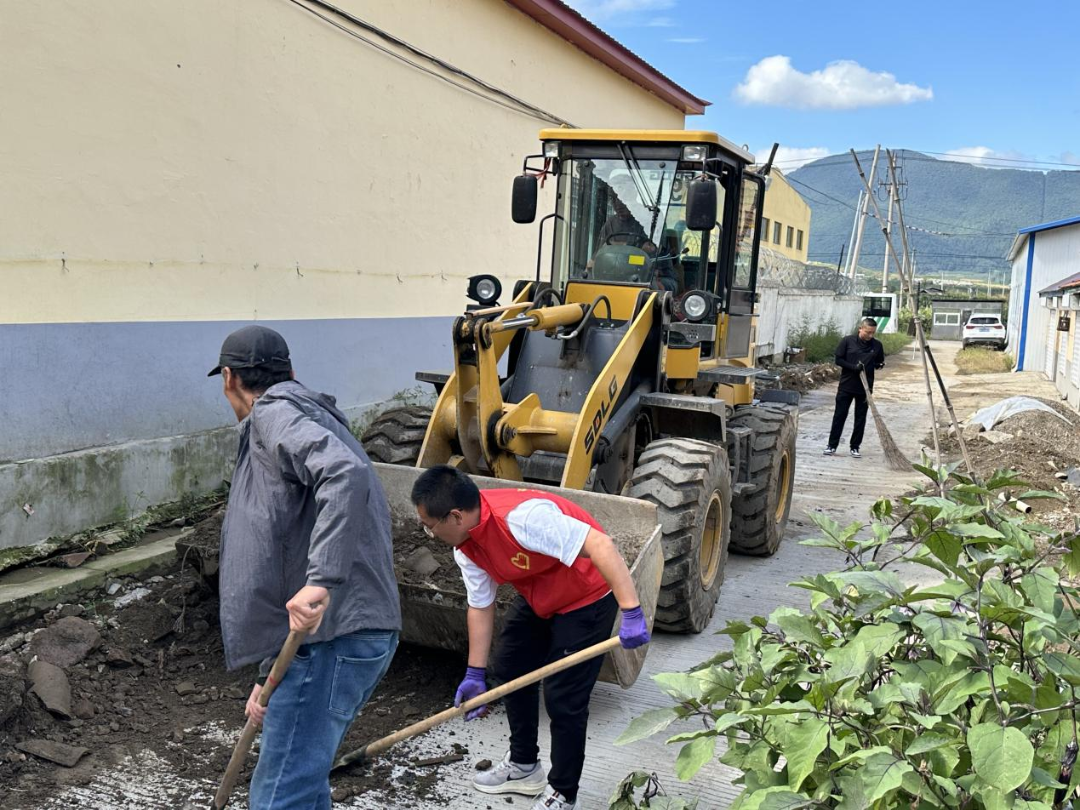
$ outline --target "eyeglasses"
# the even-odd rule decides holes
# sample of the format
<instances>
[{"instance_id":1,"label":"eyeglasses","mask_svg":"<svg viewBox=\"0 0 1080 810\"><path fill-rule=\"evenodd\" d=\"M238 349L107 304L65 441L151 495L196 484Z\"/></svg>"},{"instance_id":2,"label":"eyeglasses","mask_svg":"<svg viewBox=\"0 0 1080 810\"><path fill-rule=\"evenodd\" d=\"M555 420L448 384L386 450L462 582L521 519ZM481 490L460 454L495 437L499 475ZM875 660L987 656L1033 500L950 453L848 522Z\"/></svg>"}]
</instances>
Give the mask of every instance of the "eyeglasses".
<instances>
[{"instance_id":1,"label":"eyeglasses","mask_svg":"<svg viewBox=\"0 0 1080 810\"><path fill-rule=\"evenodd\" d=\"M449 517L449 514L445 515L430 526L421 521L424 533L430 538L435 538L434 529L436 527L443 522Z\"/></svg>"}]
</instances>

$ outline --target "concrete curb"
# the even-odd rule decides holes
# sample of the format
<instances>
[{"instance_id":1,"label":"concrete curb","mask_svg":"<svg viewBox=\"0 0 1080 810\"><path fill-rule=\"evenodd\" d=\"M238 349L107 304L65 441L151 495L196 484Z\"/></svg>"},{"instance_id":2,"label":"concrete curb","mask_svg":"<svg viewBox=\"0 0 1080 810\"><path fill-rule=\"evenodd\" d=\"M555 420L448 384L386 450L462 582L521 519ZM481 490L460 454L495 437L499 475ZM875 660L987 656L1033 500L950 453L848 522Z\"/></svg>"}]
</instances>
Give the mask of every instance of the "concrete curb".
<instances>
[{"instance_id":1,"label":"concrete curb","mask_svg":"<svg viewBox=\"0 0 1080 810\"><path fill-rule=\"evenodd\" d=\"M37 617L60 603L80 601L82 595L103 587L108 579L123 576L159 574L169 570L175 565L177 558L176 544L192 532L190 527L176 535L120 551L85 564L76 569L59 569L42 567L17 569L0 576L0 630L16 623Z\"/></svg>"}]
</instances>

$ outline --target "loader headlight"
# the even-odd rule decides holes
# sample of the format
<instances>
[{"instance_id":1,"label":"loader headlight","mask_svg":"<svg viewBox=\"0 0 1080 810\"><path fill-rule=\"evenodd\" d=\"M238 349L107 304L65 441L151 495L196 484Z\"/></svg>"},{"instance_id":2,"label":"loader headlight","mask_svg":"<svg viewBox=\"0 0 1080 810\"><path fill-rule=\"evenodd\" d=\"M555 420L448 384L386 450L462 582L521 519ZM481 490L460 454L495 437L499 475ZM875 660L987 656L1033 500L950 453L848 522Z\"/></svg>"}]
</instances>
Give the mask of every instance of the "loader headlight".
<instances>
[{"instance_id":1,"label":"loader headlight","mask_svg":"<svg viewBox=\"0 0 1080 810\"><path fill-rule=\"evenodd\" d=\"M497 302L502 290L500 281L494 276L485 274L470 277L467 297L484 306L490 306Z\"/></svg>"},{"instance_id":2,"label":"loader headlight","mask_svg":"<svg viewBox=\"0 0 1080 810\"><path fill-rule=\"evenodd\" d=\"M684 298L682 305L683 310L688 320L695 322L702 320L707 315L709 308L709 303L705 296L699 293L691 293Z\"/></svg>"},{"instance_id":3,"label":"loader headlight","mask_svg":"<svg viewBox=\"0 0 1080 810\"><path fill-rule=\"evenodd\" d=\"M696 162L705 161L707 154L707 147L704 145L684 145L682 152L682 160L688 162Z\"/></svg>"}]
</instances>

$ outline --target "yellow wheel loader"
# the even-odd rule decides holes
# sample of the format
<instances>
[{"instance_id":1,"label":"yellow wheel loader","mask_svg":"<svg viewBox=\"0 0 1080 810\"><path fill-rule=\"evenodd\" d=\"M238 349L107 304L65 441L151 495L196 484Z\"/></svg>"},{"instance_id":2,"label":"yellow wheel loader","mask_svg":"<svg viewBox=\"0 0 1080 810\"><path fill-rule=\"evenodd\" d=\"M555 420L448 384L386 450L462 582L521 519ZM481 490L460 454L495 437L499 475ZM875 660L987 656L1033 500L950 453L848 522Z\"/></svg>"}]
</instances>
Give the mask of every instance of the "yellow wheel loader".
<instances>
[{"instance_id":1,"label":"yellow wheel loader","mask_svg":"<svg viewBox=\"0 0 1080 810\"><path fill-rule=\"evenodd\" d=\"M473 276L466 295L475 302L452 324L453 368L449 373L418 372L417 380L433 384L439 396L433 409L401 407L380 415L362 437L367 452L374 461L419 467L447 464L490 478L628 497L654 503L660 525L663 571L656 607L656 627L673 632L699 632L707 625L719 594L729 549L756 555L774 554L782 540L790 506L795 465L798 393L755 385L763 370L755 368L755 289L762 202L768 168L752 171L753 156L713 133L688 131L617 131L560 128L541 131L542 152L528 157L513 184L512 217L518 223L536 222L541 180L554 209L540 218L536 276L516 282L508 303L500 304L501 284L497 276Z\"/></svg>"}]
</instances>

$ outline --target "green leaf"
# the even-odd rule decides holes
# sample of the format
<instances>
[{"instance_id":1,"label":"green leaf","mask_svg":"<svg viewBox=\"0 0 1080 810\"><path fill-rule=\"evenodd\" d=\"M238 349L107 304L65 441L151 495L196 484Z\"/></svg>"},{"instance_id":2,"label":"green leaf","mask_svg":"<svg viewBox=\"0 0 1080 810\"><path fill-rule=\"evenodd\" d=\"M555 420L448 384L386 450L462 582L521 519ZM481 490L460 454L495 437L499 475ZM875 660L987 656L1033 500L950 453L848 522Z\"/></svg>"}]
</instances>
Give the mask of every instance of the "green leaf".
<instances>
[{"instance_id":1,"label":"green leaf","mask_svg":"<svg viewBox=\"0 0 1080 810\"><path fill-rule=\"evenodd\" d=\"M827 651L823 658L831 665L825 676L825 682L829 684L837 684L854 679L859 679L870 670L873 660L870 654L861 643L856 640L840 647L835 647Z\"/></svg>"},{"instance_id":2,"label":"green leaf","mask_svg":"<svg viewBox=\"0 0 1080 810\"><path fill-rule=\"evenodd\" d=\"M700 699L704 692L704 685L701 680L685 673L661 673L653 676L653 679L664 692L679 702L683 702Z\"/></svg>"},{"instance_id":3,"label":"green leaf","mask_svg":"<svg viewBox=\"0 0 1080 810\"><path fill-rule=\"evenodd\" d=\"M682 781L688 781L714 756L716 736L698 738L684 746L676 759L675 771L678 778Z\"/></svg>"},{"instance_id":4,"label":"green leaf","mask_svg":"<svg viewBox=\"0 0 1080 810\"><path fill-rule=\"evenodd\" d=\"M674 707L650 710L635 718L628 727L615 741L614 745L626 745L649 737L663 730L679 717L678 713Z\"/></svg>"},{"instance_id":5,"label":"green leaf","mask_svg":"<svg viewBox=\"0 0 1080 810\"><path fill-rule=\"evenodd\" d=\"M1070 576L1075 577L1080 576L1080 534L1073 537L1069 542L1069 552L1064 556L1063 561Z\"/></svg>"},{"instance_id":6,"label":"green leaf","mask_svg":"<svg viewBox=\"0 0 1080 810\"><path fill-rule=\"evenodd\" d=\"M872 803L901 786L904 774L913 771L911 764L904 760L899 759L891 753L879 753L867 758L857 773L864 787L866 799Z\"/></svg>"},{"instance_id":7,"label":"green leaf","mask_svg":"<svg viewBox=\"0 0 1080 810\"><path fill-rule=\"evenodd\" d=\"M1002 533L995 529L984 524L974 523L961 523L959 524L952 524L949 528L953 533L962 537L988 539L1003 539Z\"/></svg>"},{"instance_id":8,"label":"green leaf","mask_svg":"<svg viewBox=\"0 0 1080 810\"><path fill-rule=\"evenodd\" d=\"M828 741L829 725L821 719L811 717L798 724L788 724L783 734L785 744L783 749L788 763L788 784L790 788L797 791L801 788L804 781L814 770L818 756L825 750Z\"/></svg>"},{"instance_id":9,"label":"green leaf","mask_svg":"<svg viewBox=\"0 0 1080 810\"><path fill-rule=\"evenodd\" d=\"M902 596L904 592L904 587L898 576L892 572L874 571L849 571L837 575L837 579L846 585L853 586L861 593L878 593L896 598Z\"/></svg>"},{"instance_id":10,"label":"green leaf","mask_svg":"<svg viewBox=\"0 0 1080 810\"><path fill-rule=\"evenodd\" d=\"M1020 586L1024 593L1035 608L1047 614L1052 615L1054 611L1056 590L1058 585L1058 577L1056 572L1048 568L1040 568L1022 577Z\"/></svg>"},{"instance_id":11,"label":"green leaf","mask_svg":"<svg viewBox=\"0 0 1080 810\"><path fill-rule=\"evenodd\" d=\"M1042 661L1050 671L1073 686L1080 686L1080 660L1070 655L1059 652L1052 652L1044 655Z\"/></svg>"},{"instance_id":12,"label":"green leaf","mask_svg":"<svg viewBox=\"0 0 1080 810\"><path fill-rule=\"evenodd\" d=\"M962 740L954 737L936 733L930 733L921 735L915 738L905 751L908 756L914 756L947 746L962 744Z\"/></svg>"},{"instance_id":13,"label":"green leaf","mask_svg":"<svg viewBox=\"0 0 1080 810\"><path fill-rule=\"evenodd\" d=\"M912 618L912 624L920 630L933 651L947 666L956 658L956 651L943 645L943 641L948 639L957 640L964 638L967 626L965 621L952 617L939 616L932 613L922 612Z\"/></svg>"},{"instance_id":14,"label":"green leaf","mask_svg":"<svg viewBox=\"0 0 1080 810\"><path fill-rule=\"evenodd\" d=\"M956 566L963 547L962 539L943 529L937 529L926 537L924 541L927 547L933 555L951 568Z\"/></svg>"},{"instance_id":15,"label":"green leaf","mask_svg":"<svg viewBox=\"0 0 1080 810\"><path fill-rule=\"evenodd\" d=\"M890 498L882 498L875 502L871 510L871 514L877 520L882 521L886 521L893 515L893 504Z\"/></svg>"},{"instance_id":16,"label":"green leaf","mask_svg":"<svg viewBox=\"0 0 1080 810\"><path fill-rule=\"evenodd\" d=\"M905 631L893 625L883 625L867 625L861 628L855 636L855 640L864 647L873 659L879 659L885 656L905 635Z\"/></svg>"},{"instance_id":17,"label":"green leaf","mask_svg":"<svg viewBox=\"0 0 1080 810\"><path fill-rule=\"evenodd\" d=\"M1043 769L1033 766L1031 774L1032 782L1037 785L1057 789L1066 789L1068 786L1058 781Z\"/></svg>"},{"instance_id":18,"label":"green leaf","mask_svg":"<svg viewBox=\"0 0 1080 810\"><path fill-rule=\"evenodd\" d=\"M1043 490L1029 490L1015 497L1019 500L1049 499L1064 501L1068 500L1061 493Z\"/></svg>"},{"instance_id":19,"label":"green leaf","mask_svg":"<svg viewBox=\"0 0 1080 810\"><path fill-rule=\"evenodd\" d=\"M983 723L970 728L967 735L974 770L981 780L1003 792L1008 793L1023 784L1030 777L1034 756L1034 749L1031 743L1020 730L1014 727L1003 727L995 723Z\"/></svg>"},{"instance_id":20,"label":"green leaf","mask_svg":"<svg viewBox=\"0 0 1080 810\"><path fill-rule=\"evenodd\" d=\"M928 730L935 728L941 720L941 717L936 715L926 715L918 713L912 713L911 716L915 721Z\"/></svg>"},{"instance_id":21,"label":"green leaf","mask_svg":"<svg viewBox=\"0 0 1080 810\"><path fill-rule=\"evenodd\" d=\"M824 640L820 632L811 619L797 609L786 607L782 607L774 611L769 617L769 621L779 627L790 641L808 643L820 647L824 645Z\"/></svg>"},{"instance_id":22,"label":"green leaf","mask_svg":"<svg viewBox=\"0 0 1080 810\"><path fill-rule=\"evenodd\" d=\"M943 691L936 698L934 709L940 714L945 715L950 714L963 704L970 696L989 690L989 679L985 672L967 673L956 683Z\"/></svg>"},{"instance_id":23,"label":"green leaf","mask_svg":"<svg viewBox=\"0 0 1080 810\"><path fill-rule=\"evenodd\" d=\"M783 785L761 789L747 795L740 805L740 810L796 810L814 804L811 798L794 792Z\"/></svg>"}]
</instances>

